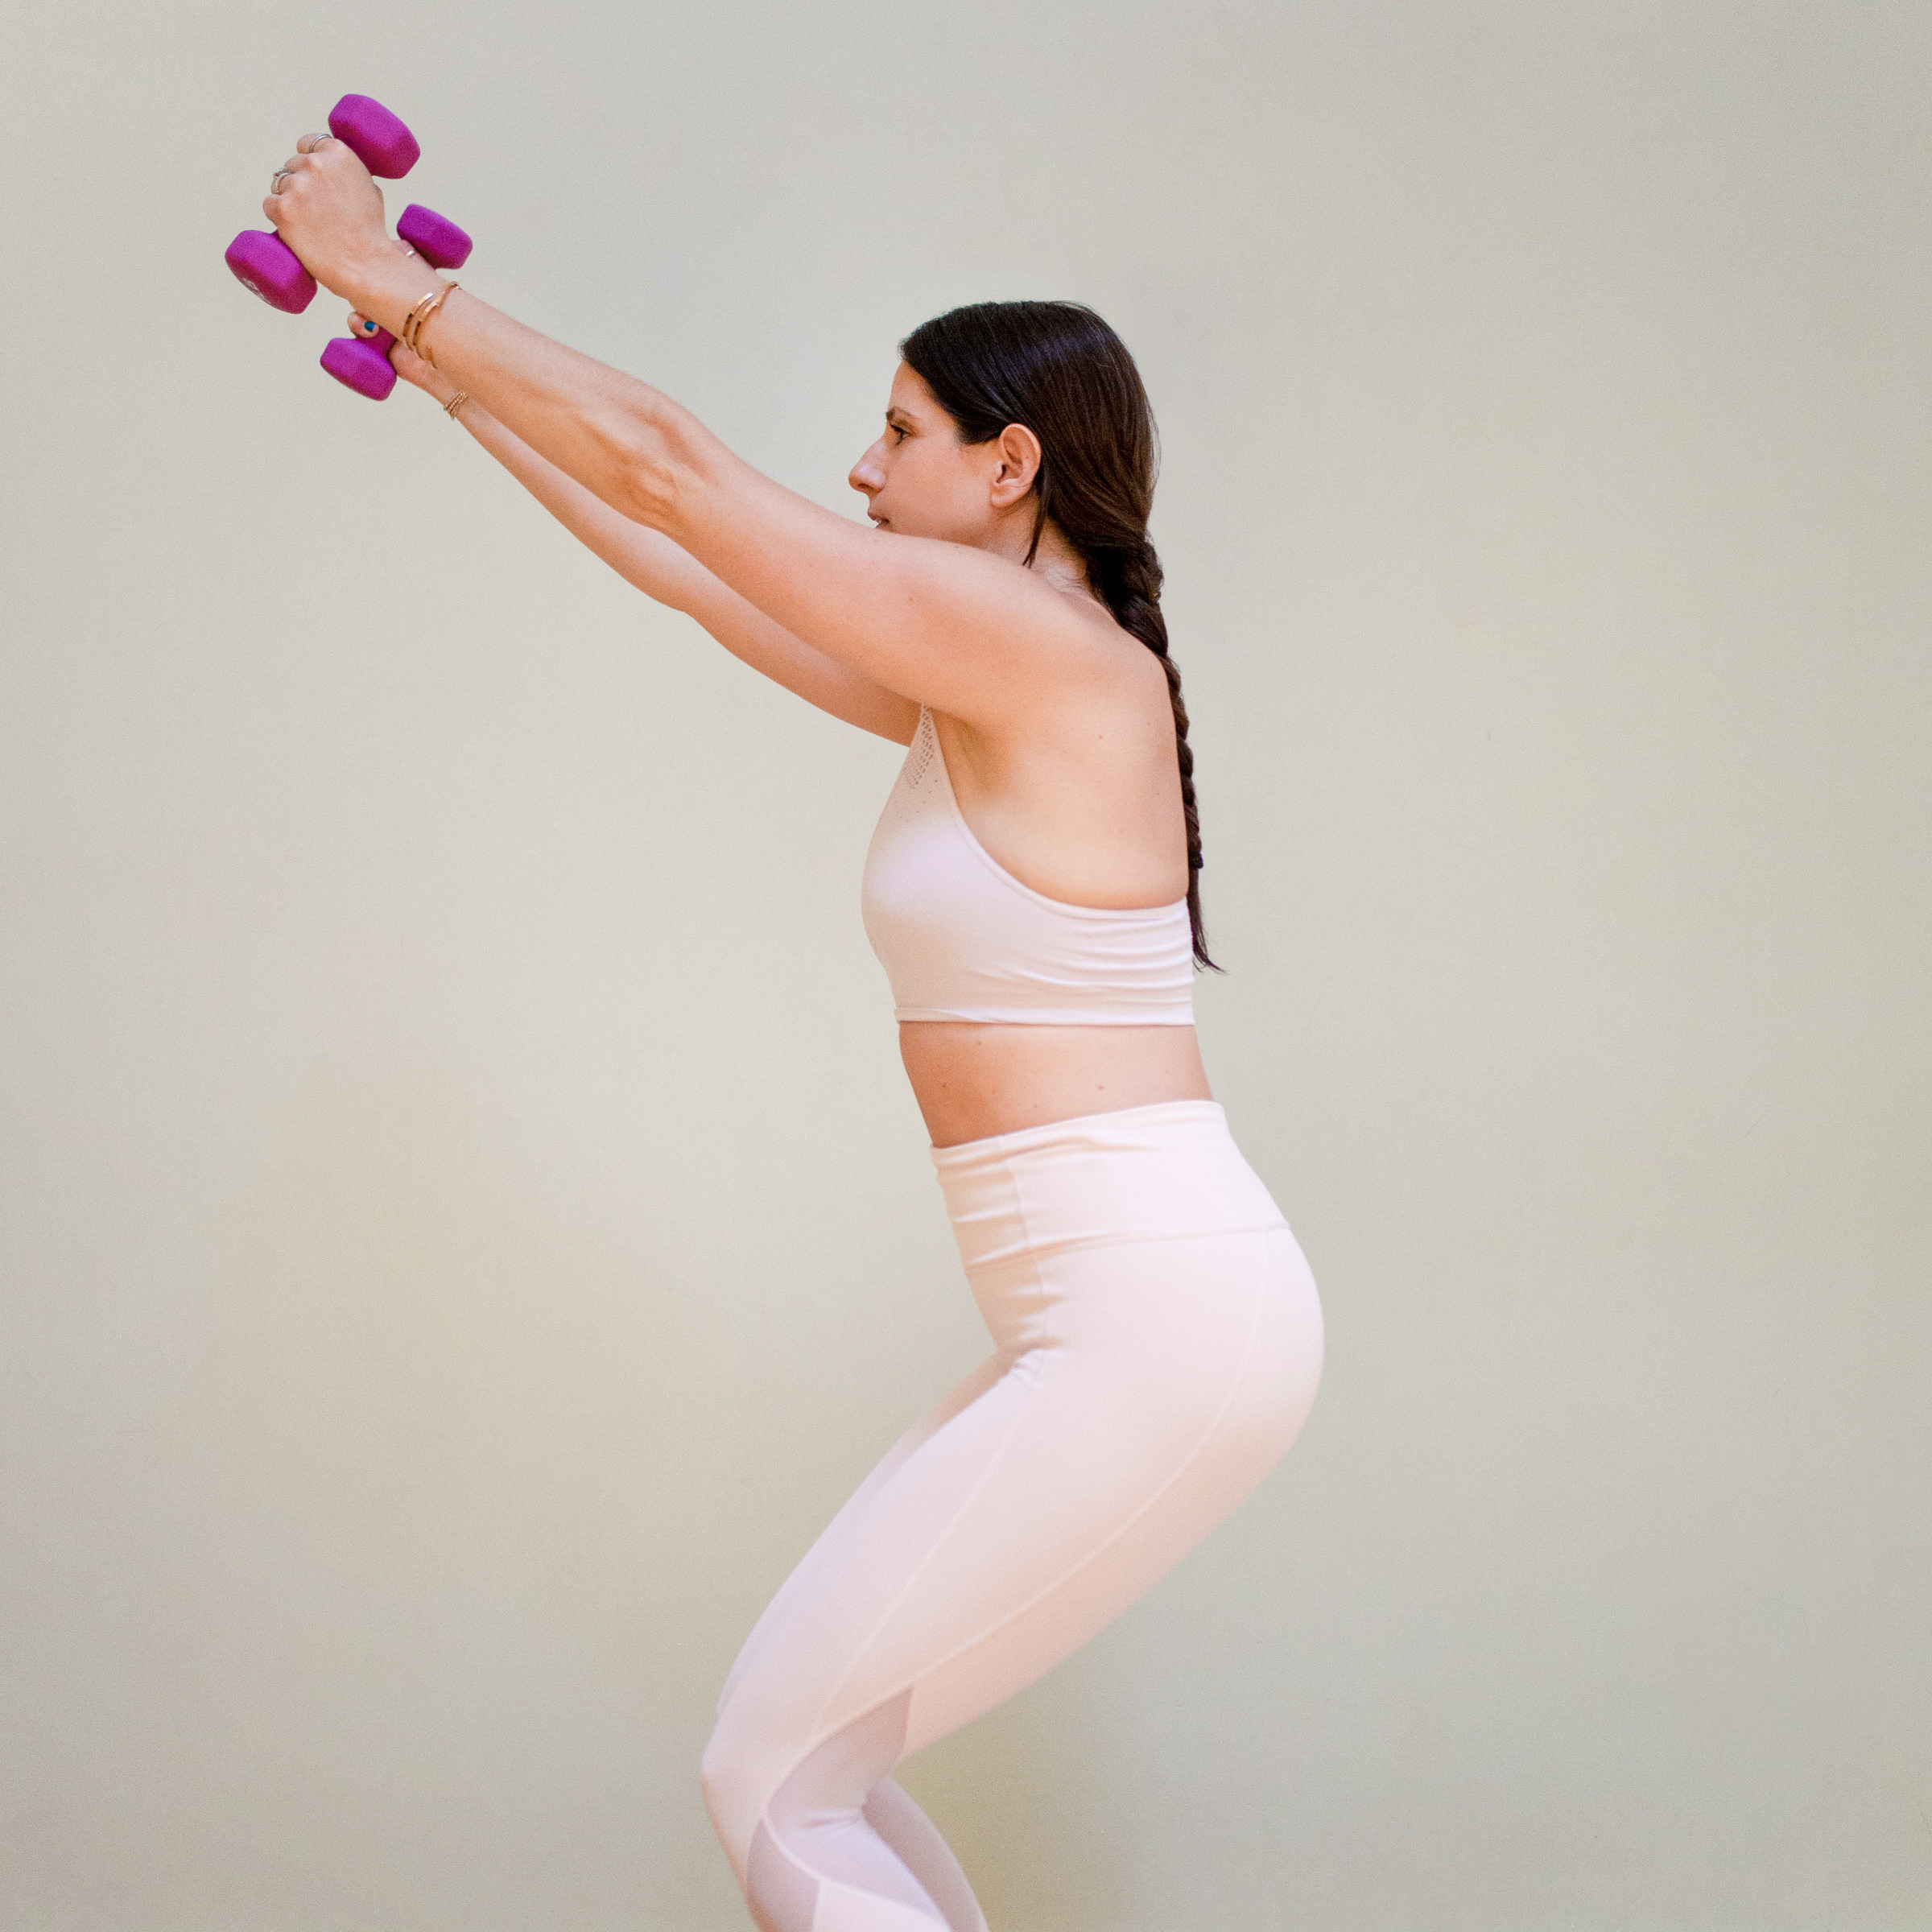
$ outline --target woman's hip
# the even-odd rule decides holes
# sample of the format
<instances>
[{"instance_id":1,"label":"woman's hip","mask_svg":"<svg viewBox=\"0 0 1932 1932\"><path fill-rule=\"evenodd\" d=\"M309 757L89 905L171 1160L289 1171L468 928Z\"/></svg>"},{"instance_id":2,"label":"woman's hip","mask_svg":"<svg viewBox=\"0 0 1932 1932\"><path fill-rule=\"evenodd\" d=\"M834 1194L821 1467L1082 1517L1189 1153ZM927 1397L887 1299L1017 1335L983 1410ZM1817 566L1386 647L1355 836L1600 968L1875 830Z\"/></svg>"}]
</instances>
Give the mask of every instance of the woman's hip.
<instances>
[{"instance_id":1,"label":"woman's hip","mask_svg":"<svg viewBox=\"0 0 1932 1932\"><path fill-rule=\"evenodd\" d=\"M1211 1100L1180 1100L1117 1110L931 1150L963 1263L995 1341L1005 1350L1066 1341L1075 1329L1092 1340L1114 1331L1128 1345L1135 1334L1169 1333L1177 1320L1214 1331L1242 1323L1254 1292L1292 1300L1315 1294L1309 1265L1278 1205L1232 1139L1221 1106ZM1178 1305L1158 1310L1163 1293Z\"/></svg>"}]
</instances>

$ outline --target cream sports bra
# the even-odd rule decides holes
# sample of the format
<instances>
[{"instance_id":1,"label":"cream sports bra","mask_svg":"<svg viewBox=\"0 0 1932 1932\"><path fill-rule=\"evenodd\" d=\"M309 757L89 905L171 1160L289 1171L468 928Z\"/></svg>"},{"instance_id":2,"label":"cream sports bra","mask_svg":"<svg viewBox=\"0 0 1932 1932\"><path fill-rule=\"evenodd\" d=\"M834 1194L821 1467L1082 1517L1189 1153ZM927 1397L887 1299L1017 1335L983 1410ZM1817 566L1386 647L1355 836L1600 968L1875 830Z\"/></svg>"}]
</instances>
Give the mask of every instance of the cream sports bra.
<instances>
[{"instance_id":1,"label":"cream sports bra","mask_svg":"<svg viewBox=\"0 0 1932 1932\"><path fill-rule=\"evenodd\" d=\"M994 861L966 824L953 792L931 712L923 706L918 729L871 840L863 877L861 908L867 935L891 982L898 1020L1077 1025L1188 1025L1193 1023L1191 936L1187 900L1147 909L1088 908L1051 899L1021 882Z\"/></svg>"}]
</instances>

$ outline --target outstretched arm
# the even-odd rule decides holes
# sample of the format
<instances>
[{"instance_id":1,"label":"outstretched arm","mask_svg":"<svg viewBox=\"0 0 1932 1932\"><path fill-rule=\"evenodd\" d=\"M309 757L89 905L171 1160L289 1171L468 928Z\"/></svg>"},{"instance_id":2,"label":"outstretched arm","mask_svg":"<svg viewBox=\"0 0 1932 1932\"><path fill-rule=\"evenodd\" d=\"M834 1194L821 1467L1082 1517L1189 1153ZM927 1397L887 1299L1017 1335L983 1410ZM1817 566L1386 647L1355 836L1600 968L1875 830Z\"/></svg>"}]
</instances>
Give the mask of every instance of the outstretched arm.
<instances>
[{"instance_id":1,"label":"outstretched arm","mask_svg":"<svg viewBox=\"0 0 1932 1932\"><path fill-rule=\"evenodd\" d=\"M655 601L690 615L729 652L785 687L836 717L902 744L909 743L918 725L919 706L798 638L725 584L664 535L623 516L530 448L473 398L463 404L456 419L575 536L631 584ZM458 393L454 382L398 344L391 357L402 378L446 406ZM358 332L359 316L351 316L351 330Z\"/></svg>"},{"instance_id":2,"label":"outstretched arm","mask_svg":"<svg viewBox=\"0 0 1932 1932\"><path fill-rule=\"evenodd\" d=\"M1040 577L1008 559L964 544L865 529L782 486L741 461L688 411L654 388L533 331L464 291L448 295L423 334L436 365L527 447L622 518L659 532L790 635L883 688L1001 734L1113 683L1119 647ZM419 258L398 256L382 225L381 195L357 156L340 142L291 158L264 211L316 279L398 336L414 305L447 286Z\"/></svg>"}]
</instances>

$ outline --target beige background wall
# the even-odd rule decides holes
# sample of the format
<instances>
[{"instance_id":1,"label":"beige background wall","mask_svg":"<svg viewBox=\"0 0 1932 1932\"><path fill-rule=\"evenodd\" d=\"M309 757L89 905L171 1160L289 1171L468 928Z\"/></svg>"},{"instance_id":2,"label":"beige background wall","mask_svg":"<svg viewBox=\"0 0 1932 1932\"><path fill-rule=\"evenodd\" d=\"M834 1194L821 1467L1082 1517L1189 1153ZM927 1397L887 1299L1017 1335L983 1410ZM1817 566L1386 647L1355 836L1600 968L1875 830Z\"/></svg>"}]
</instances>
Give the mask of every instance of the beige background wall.
<instances>
[{"instance_id":1,"label":"beige background wall","mask_svg":"<svg viewBox=\"0 0 1932 1932\"><path fill-rule=\"evenodd\" d=\"M881 1447L978 1354L856 886L869 827L897 762L649 608L553 528L427 402L368 407L313 368L337 305L265 312L226 276L219 254L292 142L342 90L372 92L411 120L427 158L392 204L421 198L480 238L465 281L515 314L655 380L772 473L828 502L872 436L898 336L956 301L1070 294L1097 306L1140 356L1166 449L1156 530L1196 722L1208 871L1224 980L1200 995L1209 1067L1249 1155L1286 1206L1320 1281L1330 1326L1323 1394L1302 1443L1249 1505L1089 1650L907 1779L980 1881L997 1932L1893 1930L1932 1924L1932 1368L1928 1267L1928 14L1922 6L1826 4L714 5L708 8L72 4L9 17L4 117L5 656L0 658L0 1922L12 1932L723 1932L743 1922L694 1784L712 1698L767 1593Z\"/></svg>"}]
</instances>

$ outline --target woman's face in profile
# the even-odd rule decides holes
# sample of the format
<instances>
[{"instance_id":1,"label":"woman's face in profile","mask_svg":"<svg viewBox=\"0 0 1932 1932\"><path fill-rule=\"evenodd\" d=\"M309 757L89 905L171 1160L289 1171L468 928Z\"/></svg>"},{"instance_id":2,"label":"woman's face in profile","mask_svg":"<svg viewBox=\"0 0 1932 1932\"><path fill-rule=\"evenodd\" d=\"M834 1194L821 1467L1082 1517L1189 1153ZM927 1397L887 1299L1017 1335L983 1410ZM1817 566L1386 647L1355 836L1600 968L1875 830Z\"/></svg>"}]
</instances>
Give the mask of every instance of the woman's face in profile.
<instances>
[{"instance_id":1,"label":"woman's face in profile","mask_svg":"<svg viewBox=\"0 0 1932 1932\"><path fill-rule=\"evenodd\" d=\"M997 443L974 447L960 444L955 420L938 404L923 378L902 361L892 382L884 432L851 469L848 481L869 498L867 514L876 528L978 545L992 522L988 483L1000 464Z\"/></svg>"}]
</instances>

